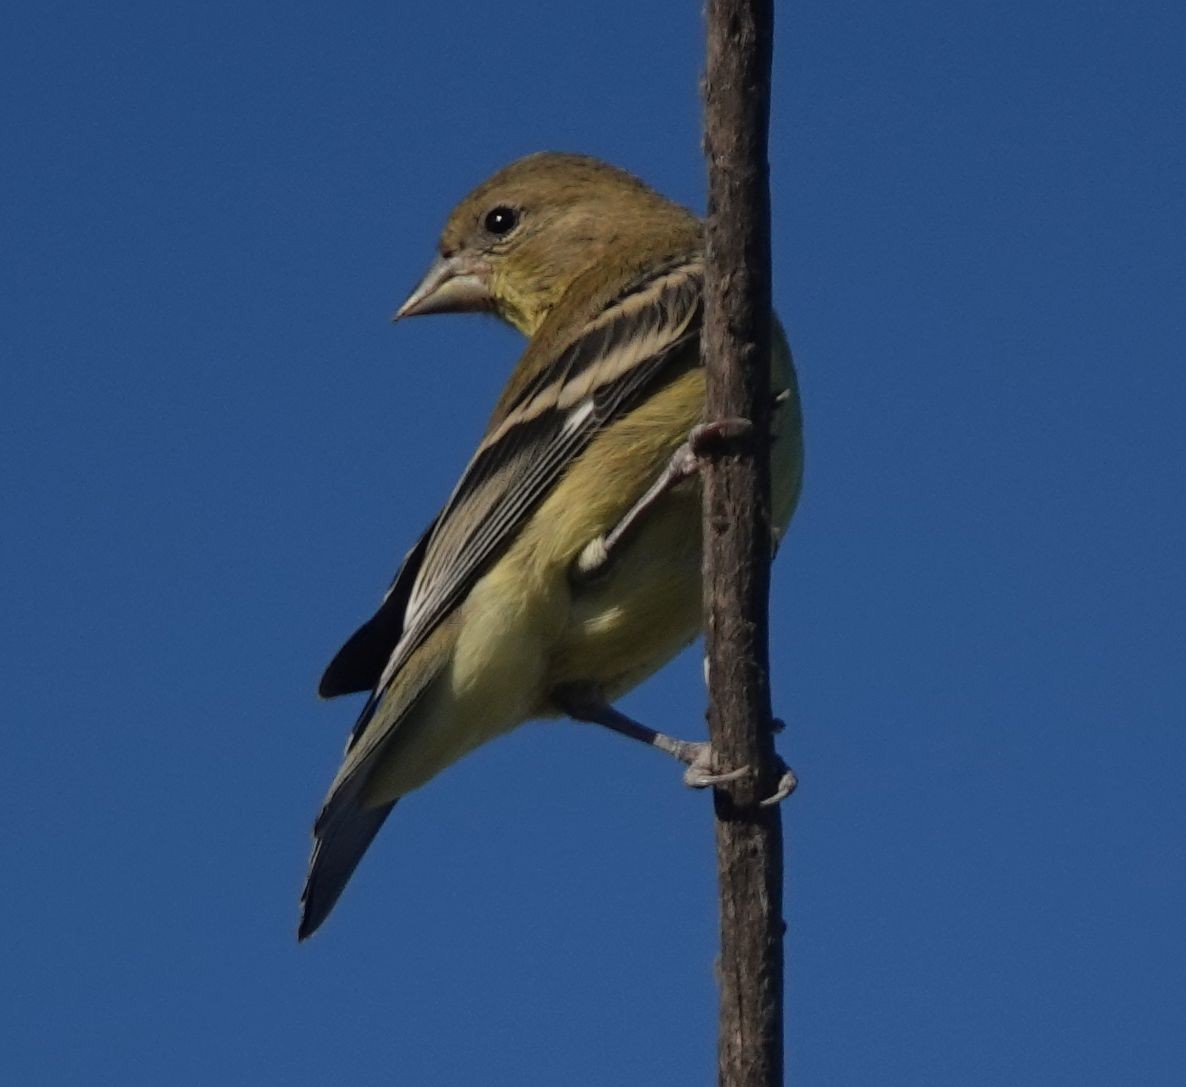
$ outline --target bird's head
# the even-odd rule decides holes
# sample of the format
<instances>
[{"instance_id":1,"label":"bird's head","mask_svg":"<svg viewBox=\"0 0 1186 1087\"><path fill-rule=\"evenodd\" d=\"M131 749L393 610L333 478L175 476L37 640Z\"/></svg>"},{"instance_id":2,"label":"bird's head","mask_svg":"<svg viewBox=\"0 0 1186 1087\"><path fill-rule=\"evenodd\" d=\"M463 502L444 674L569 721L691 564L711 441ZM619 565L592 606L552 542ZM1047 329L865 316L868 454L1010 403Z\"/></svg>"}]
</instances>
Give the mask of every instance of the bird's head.
<instances>
[{"instance_id":1,"label":"bird's head","mask_svg":"<svg viewBox=\"0 0 1186 1087\"><path fill-rule=\"evenodd\" d=\"M425 314L453 312L493 312L526 334L531 335L577 277L602 262L624 237L637 241L639 233L678 229L686 234L695 217L626 172L591 157L546 151L517 160L481 184L455 207L441 234L438 257L414 291L395 314L395 319Z\"/></svg>"}]
</instances>

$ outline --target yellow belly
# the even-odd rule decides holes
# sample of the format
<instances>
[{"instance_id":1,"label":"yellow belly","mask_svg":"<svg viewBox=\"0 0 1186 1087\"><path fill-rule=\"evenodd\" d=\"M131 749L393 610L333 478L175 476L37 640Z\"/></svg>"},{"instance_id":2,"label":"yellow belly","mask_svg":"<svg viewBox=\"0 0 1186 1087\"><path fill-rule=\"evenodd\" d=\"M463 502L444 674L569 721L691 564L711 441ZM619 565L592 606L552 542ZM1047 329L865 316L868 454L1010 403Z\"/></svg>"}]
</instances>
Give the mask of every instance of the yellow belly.
<instances>
[{"instance_id":1,"label":"yellow belly","mask_svg":"<svg viewBox=\"0 0 1186 1087\"><path fill-rule=\"evenodd\" d=\"M652 674L695 638L701 627L702 611L700 482L695 477L669 492L642 520L604 577L584 585L565 579L570 608L550 650L540 713L555 713L546 693L564 684L585 683L598 685L608 699L615 699ZM603 436L575 466L535 523L549 531L551 548L540 540L531 551L554 571L569 571L582 546L617 521L658 475L691 428L703 419L703 371L693 370L653 404L642 406L623 422ZM786 528L798 497L802 471L802 444L798 397L789 355L777 336L772 376L774 389L791 392L772 420L775 439L772 449L772 527L779 537ZM619 508L608 510L596 498L618 495ZM573 501L573 494L594 496L586 501Z\"/></svg>"},{"instance_id":2,"label":"yellow belly","mask_svg":"<svg viewBox=\"0 0 1186 1087\"><path fill-rule=\"evenodd\" d=\"M567 624L551 654L547 673L549 689L571 683L595 683L611 701L632 688L668 661L695 637L701 623L701 555L699 521L699 486L689 482L662 501L640 527L603 578L573 590Z\"/></svg>"},{"instance_id":3,"label":"yellow belly","mask_svg":"<svg viewBox=\"0 0 1186 1087\"><path fill-rule=\"evenodd\" d=\"M702 625L700 480L692 478L669 492L643 517L603 577L585 583L571 576L577 557L588 543L612 529L655 479L703 413L703 374L695 369L602 434L574 464L504 556L473 588L464 604L434 638L442 643L443 668L395 730L365 792L367 803L383 803L415 789L476 746L532 717L558 715L550 694L564 684L596 685L612 701L657 670L695 637ZM775 354L774 388L792 391L775 415L772 454L772 524L778 535L787 526L798 495L803 460L798 399L788 354Z\"/></svg>"}]
</instances>

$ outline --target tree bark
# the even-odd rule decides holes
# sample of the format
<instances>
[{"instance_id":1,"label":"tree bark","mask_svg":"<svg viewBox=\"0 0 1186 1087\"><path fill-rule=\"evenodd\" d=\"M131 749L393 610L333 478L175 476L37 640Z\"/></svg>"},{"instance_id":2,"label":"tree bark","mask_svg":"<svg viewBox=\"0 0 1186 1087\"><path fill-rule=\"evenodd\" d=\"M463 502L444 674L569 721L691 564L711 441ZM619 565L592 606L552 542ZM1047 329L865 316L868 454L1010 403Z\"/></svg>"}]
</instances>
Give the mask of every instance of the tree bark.
<instances>
[{"instance_id":1,"label":"tree bark","mask_svg":"<svg viewBox=\"0 0 1186 1087\"><path fill-rule=\"evenodd\" d=\"M768 671L767 624L770 550L770 469L769 465L771 312L770 218L767 150L773 17L773 0L709 0L705 86L705 152L708 162L705 311L702 351L707 372L707 419L745 418L754 424L747 437L711 455L704 469L705 638L708 667L710 738L724 768L748 766L753 772L715 790L721 930L718 1074L721 1087L772 1087L783 1082L783 996L782 837L780 809L757 804L775 789L782 769L774 754Z\"/></svg>"}]
</instances>

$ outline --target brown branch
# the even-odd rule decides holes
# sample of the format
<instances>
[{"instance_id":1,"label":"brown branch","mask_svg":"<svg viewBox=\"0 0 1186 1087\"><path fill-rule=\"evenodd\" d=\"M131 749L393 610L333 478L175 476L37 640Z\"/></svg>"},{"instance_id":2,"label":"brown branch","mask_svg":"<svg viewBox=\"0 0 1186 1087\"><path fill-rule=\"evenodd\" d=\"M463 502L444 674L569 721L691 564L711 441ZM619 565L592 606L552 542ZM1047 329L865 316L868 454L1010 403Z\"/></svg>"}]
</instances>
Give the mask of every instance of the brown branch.
<instances>
[{"instance_id":1,"label":"brown branch","mask_svg":"<svg viewBox=\"0 0 1186 1087\"><path fill-rule=\"evenodd\" d=\"M705 313L702 349L707 372L707 419L742 417L754 422L749 438L711 458L704 473L705 622L711 740L725 767L750 766L755 772L715 791L716 833L721 909L720 1006L718 1072L721 1087L772 1087L783 1082L782 832L778 807L759 807L756 801L774 791L781 770L774 756L768 672L767 628L770 545L770 470L769 466L771 310L770 225L767 152L773 12L772 0L709 0L705 108L705 151L708 162Z\"/></svg>"}]
</instances>

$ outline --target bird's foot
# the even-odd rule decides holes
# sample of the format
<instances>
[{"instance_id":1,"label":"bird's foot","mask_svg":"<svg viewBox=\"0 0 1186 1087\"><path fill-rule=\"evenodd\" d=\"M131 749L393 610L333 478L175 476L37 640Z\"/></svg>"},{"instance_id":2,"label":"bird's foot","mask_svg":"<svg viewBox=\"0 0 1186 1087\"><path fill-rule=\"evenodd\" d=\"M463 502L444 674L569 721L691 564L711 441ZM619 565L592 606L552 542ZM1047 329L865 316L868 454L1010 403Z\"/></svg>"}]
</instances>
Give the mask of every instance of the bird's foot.
<instances>
[{"instance_id":1,"label":"bird's foot","mask_svg":"<svg viewBox=\"0 0 1186 1087\"><path fill-rule=\"evenodd\" d=\"M748 765L730 770L721 770L721 761L709 742L693 743L684 741L684 752L671 752L687 764L683 780L688 787L700 789L722 785L739 779L751 771ZM794 792L798 783L797 775L780 757L776 756L780 775L774 791L758 803L762 807L770 807L780 803Z\"/></svg>"},{"instance_id":2,"label":"bird's foot","mask_svg":"<svg viewBox=\"0 0 1186 1087\"><path fill-rule=\"evenodd\" d=\"M751 772L749 765L725 770L710 742L682 740L657 731L634 720L608 704L597 687L590 684L574 684L560 687L552 691L552 700L556 707L576 720L599 724L629 738L645 743L685 765L684 783L691 788L701 789L728 784ZM773 793L758 803L762 806L771 806L780 802L793 792L797 784L795 773L776 754L777 766L781 775ZM776 731L780 731L784 724L776 719L773 723Z\"/></svg>"},{"instance_id":3,"label":"bird's foot","mask_svg":"<svg viewBox=\"0 0 1186 1087\"><path fill-rule=\"evenodd\" d=\"M691 788L702 789L737 780L749 772L749 767L745 766L731 770L722 770L719 757L709 742L697 742L681 741L684 750L672 753L688 766L683 777L684 784Z\"/></svg>"}]
</instances>

